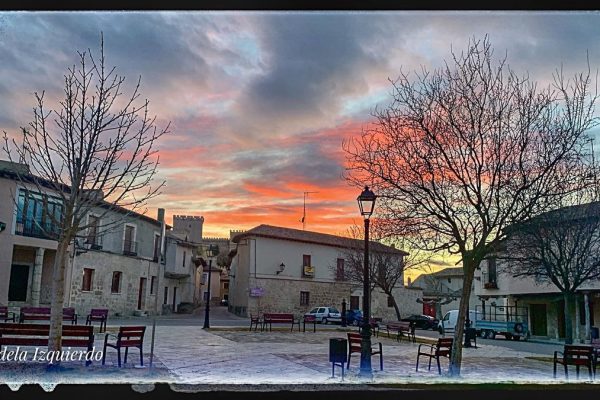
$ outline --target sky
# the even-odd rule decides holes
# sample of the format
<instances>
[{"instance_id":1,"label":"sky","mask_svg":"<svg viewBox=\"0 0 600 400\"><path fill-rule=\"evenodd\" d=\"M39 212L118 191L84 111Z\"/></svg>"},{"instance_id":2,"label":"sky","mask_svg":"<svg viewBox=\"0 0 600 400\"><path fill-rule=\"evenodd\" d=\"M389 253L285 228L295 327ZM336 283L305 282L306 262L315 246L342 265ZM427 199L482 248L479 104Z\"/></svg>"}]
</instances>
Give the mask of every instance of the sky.
<instances>
[{"instance_id":1,"label":"sky","mask_svg":"<svg viewBox=\"0 0 600 400\"><path fill-rule=\"evenodd\" d=\"M148 215L155 217L157 207L165 208L168 222L177 214L205 216L204 236L229 236L229 230L249 229L262 223L302 229L303 192L310 191L306 201L306 230L343 235L352 224L363 224L355 199L362 189L351 186L343 177L345 158L341 144L373 122L372 111L389 103L392 80L401 72L440 67L452 49L464 50L470 39L488 35L497 55L507 55L510 67L548 85L556 68L562 66L567 74L587 69L587 58L594 72L600 65L600 13L594 12L240 12L4 12L0 14L0 130L13 134L32 120L33 93L45 91L47 99L60 98L65 70L77 62L77 50L98 51L101 31L104 36L106 61L132 85L141 76L141 94L148 99L159 128L171 122L171 132L156 145L161 159L157 179L167 181L163 192L148 205Z\"/></svg>"}]
</instances>

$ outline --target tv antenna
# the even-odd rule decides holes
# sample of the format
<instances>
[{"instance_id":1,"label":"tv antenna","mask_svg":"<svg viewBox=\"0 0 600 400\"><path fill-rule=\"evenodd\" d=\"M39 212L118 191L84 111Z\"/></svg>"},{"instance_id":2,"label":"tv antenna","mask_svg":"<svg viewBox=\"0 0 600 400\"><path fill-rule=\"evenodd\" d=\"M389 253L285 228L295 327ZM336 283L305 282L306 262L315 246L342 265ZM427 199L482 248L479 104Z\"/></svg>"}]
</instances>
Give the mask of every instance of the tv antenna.
<instances>
[{"instance_id":1,"label":"tv antenna","mask_svg":"<svg viewBox=\"0 0 600 400\"><path fill-rule=\"evenodd\" d=\"M308 194L320 193L316 191L304 191L303 194L304 194L303 211L303 216L301 220L301 221L303 225L303 230L305 230L306 211L306 199Z\"/></svg>"}]
</instances>

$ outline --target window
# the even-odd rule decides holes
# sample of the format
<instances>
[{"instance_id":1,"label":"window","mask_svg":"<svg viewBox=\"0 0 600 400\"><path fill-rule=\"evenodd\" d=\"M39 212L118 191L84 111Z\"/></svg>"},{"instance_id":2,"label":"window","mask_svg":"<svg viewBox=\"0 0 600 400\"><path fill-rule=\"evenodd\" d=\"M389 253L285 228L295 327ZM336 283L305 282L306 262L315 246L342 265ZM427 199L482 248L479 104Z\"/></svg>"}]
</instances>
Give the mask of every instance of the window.
<instances>
[{"instance_id":1,"label":"window","mask_svg":"<svg viewBox=\"0 0 600 400\"><path fill-rule=\"evenodd\" d=\"M342 258L338 258L337 260L336 277L337 280L343 280L345 279L344 268L344 261L346 261Z\"/></svg>"},{"instance_id":2,"label":"window","mask_svg":"<svg viewBox=\"0 0 600 400\"><path fill-rule=\"evenodd\" d=\"M496 282L497 277L496 268L496 259L497 258L493 257L488 259L488 282L491 283L495 284Z\"/></svg>"},{"instance_id":3,"label":"window","mask_svg":"<svg viewBox=\"0 0 600 400\"><path fill-rule=\"evenodd\" d=\"M224 282L224 284L223 288L225 289L229 289L229 282Z\"/></svg>"},{"instance_id":4,"label":"window","mask_svg":"<svg viewBox=\"0 0 600 400\"><path fill-rule=\"evenodd\" d=\"M93 249L98 243L98 238L97 240L98 232L99 219L97 216L93 215L89 215L88 220L88 233L86 241L86 243L91 245Z\"/></svg>"},{"instance_id":5,"label":"window","mask_svg":"<svg viewBox=\"0 0 600 400\"><path fill-rule=\"evenodd\" d=\"M164 297L163 304L169 304L167 303L168 301L168 286L165 286L164 291Z\"/></svg>"},{"instance_id":6,"label":"window","mask_svg":"<svg viewBox=\"0 0 600 400\"><path fill-rule=\"evenodd\" d=\"M311 255L303 255L303 267L310 266L311 266Z\"/></svg>"},{"instance_id":7,"label":"window","mask_svg":"<svg viewBox=\"0 0 600 400\"><path fill-rule=\"evenodd\" d=\"M123 250L124 255L136 256L137 252L135 238L135 226L131 225L125 225L124 243Z\"/></svg>"},{"instance_id":8,"label":"window","mask_svg":"<svg viewBox=\"0 0 600 400\"><path fill-rule=\"evenodd\" d=\"M350 299L350 309L355 310L355 309L359 309L359 296L351 296Z\"/></svg>"},{"instance_id":9,"label":"window","mask_svg":"<svg viewBox=\"0 0 600 400\"><path fill-rule=\"evenodd\" d=\"M201 281L201 285L203 285L207 284L208 278L208 274L209 273L205 272L202 274Z\"/></svg>"},{"instance_id":10,"label":"window","mask_svg":"<svg viewBox=\"0 0 600 400\"><path fill-rule=\"evenodd\" d=\"M160 251L160 235L156 234L155 233L154 240L154 245L153 260L154 262L158 262Z\"/></svg>"},{"instance_id":11,"label":"window","mask_svg":"<svg viewBox=\"0 0 600 400\"><path fill-rule=\"evenodd\" d=\"M387 306L389 307L393 307L394 305L394 298L392 296L388 296L387 299Z\"/></svg>"},{"instance_id":12,"label":"window","mask_svg":"<svg viewBox=\"0 0 600 400\"><path fill-rule=\"evenodd\" d=\"M303 306L308 306L309 304L309 292L305 291L301 291L300 294L300 305Z\"/></svg>"},{"instance_id":13,"label":"window","mask_svg":"<svg viewBox=\"0 0 600 400\"><path fill-rule=\"evenodd\" d=\"M150 294L153 295L155 294L156 284L156 276L152 276L151 279Z\"/></svg>"},{"instance_id":14,"label":"window","mask_svg":"<svg viewBox=\"0 0 600 400\"><path fill-rule=\"evenodd\" d=\"M186 265L186 257L187 255L185 250L183 253L183 265L184 269Z\"/></svg>"},{"instance_id":15,"label":"window","mask_svg":"<svg viewBox=\"0 0 600 400\"><path fill-rule=\"evenodd\" d=\"M311 255L303 255L303 261L302 276L313 276L313 274L309 267L311 267L312 266L311 261Z\"/></svg>"},{"instance_id":16,"label":"window","mask_svg":"<svg viewBox=\"0 0 600 400\"><path fill-rule=\"evenodd\" d=\"M86 291L88 292L92 290L93 280L94 269L86 268L83 269L83 274L82 291Z\"/></svg>"},{"instance_id":17,"label":"window","mask_svg":"<svg viewBox=\"0 0 600 400\"><path fill-rule=\"evenodd\" d=\"M63 207L60 199L43 194L32 192L24 189L20 189L17 201L17 216L15 233L19 235L44 238L57 238L59 231L59 225L62 219Z\"/></svg>"},{"instance_id":18,"label":"window","mask_svg":"<svg viewBox=\"0 0 600 400\"><path fill-rule=\"evenodd\" d=\"M121 282L122 272L118 271L113 272L111 288L111 293L120 293L121 289Z\"/></svg>"}]
</instances>

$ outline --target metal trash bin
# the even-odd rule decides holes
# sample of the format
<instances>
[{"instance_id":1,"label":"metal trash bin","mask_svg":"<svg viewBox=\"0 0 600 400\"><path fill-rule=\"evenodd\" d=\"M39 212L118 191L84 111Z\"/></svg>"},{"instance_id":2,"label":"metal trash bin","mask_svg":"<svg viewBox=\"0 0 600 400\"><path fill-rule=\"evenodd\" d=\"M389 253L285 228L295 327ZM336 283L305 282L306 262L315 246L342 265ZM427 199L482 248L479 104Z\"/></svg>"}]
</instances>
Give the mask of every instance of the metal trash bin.
<instances>
[{"instance_id":1,"label":"metal trash bin","mask_svg":"<svg viewBox=\"0 0 600 400\"><path fill-rule=\"evenodd\" d=\"M600 329L597 327L592 326L591 329L591 339L599 339L600 337Z\"/></svg>"},{"instance_id":2,"label":"metal trash bin","mask_svg":"<svg viewBox=\"0 0 600 400\"><path fill-rule=\"evenodd\" d=\"M342 380L344 376L344 365L347 361L347 349L348 343L347 339L335 338L329 339L329 360L332 364L332 377L334 377L335 365L342 367Z\"/></svg>"},{"instance_id":3,"label":"metal trash bin","mask_svg":"<svg viewBox=\"0 0 600 400\"><path fill-rule=\"evenodd\" d=\"M474 341L476 347L476 329L474 328L470 328L470 327L465 329L465 334L464 332L465 338L465 342L464 347L471 347L471 342Z\"/></svg>"}]
</instances>

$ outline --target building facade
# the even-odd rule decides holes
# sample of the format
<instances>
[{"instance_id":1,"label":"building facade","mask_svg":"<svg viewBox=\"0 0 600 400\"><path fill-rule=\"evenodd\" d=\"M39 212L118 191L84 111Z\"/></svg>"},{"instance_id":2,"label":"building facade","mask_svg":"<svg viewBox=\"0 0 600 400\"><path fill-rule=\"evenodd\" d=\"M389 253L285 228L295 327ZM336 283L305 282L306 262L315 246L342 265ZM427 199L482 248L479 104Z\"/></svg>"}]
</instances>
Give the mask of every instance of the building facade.
<instances>
[{"instance_id":1,"label":"building facade","mask_svg":"<svg viewBox=\"0 0 600 400\"><path fill-rule=\"evenodd\" d=\"M108 203L98 200L97 204L84 218L89 228L80 233L69 249L65 283L65 307L74 307L79 315L87 315L91 308L108 308L111 315L151 314L177 311L177 306L183 302L193 302L195 269L191 261L193 244L167 234L163 262L159 264L160 234L161 222L147 216L116 207L109 207ZM39 187L21 182L15 172L15 168L21 168L21 173L28 173L27 166L3 161L0 165L0 222L6 225L0 236L0 303L16 308L24 305L41 306L50 306L52 293L52 274L57 245L58 231L47 214L51 212L59 219L62 212L62 205L59 197L49 189L39 194Z\"/></svg>"},{"instance_id":2,"label":"building facade","mask_svg":"<svg viewBox=\"0 0 600 400\"><path fill-rule=\"evenodd\" d=\"M508 273L507 262L493 258L483 261L475 273L477 278L475 292L480 300L482 306L489 305L519 307L527 313L528 325L532 337L546 339L561 340L565 338L565 317L563 296L556 286L550 283L537 281L532 277L515 277ZM586 302L589 309L589 327L598 326L600 322L600 282L588 282L578 289L576 293L576 300L569 313L574 331L573 337L577 341L585 341L588 334L586 330Z\"/></svg>"},{"instance_id":3,"label":"building facade","mask_svg":"<svg viewBox=\"0 0 600 400\"><path fill-rule=\"evenodd\" d=\"M362 285L345 280L343 270L346 266L346 255L349 248L361 245L362 241L332 235L266 225L260 226L238 234L232 240L236 245L236 254L233 258L230 272L229 301L229 310L238 315L247 316L251 314L267 312L285 312L300 315L317 306L329 306L341 309L343 300L347 301L347 308L362 308ZM395 311L384 294L375 289L372 295L371 303L372 315L388 320L396 320ZM408 290L401 286L394 290L401 308L412 314L420 305L415 301L420 291ZM392 252L403 258L404 252L371 241L371 251L379 251Z\"/></svg>"},{"instance_id":4,"label":"building facade","mask_svg":"<svg viewBox=\"0 0 600 400\"><path fill-rule=\"evenodd\" d=\"M464 272L462 267L446 268L436 272L428 274L420 274L410 286L410 287L422 289L422 314L429 315L441 319L447 311L459 309L461 295L463 286ZM473 283L471 294L469 300L469 308L474 310L478 303L478 299L474 289L477 283Z\"/></svg>"}]
</instances>

